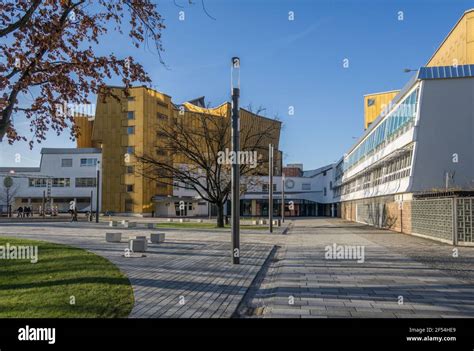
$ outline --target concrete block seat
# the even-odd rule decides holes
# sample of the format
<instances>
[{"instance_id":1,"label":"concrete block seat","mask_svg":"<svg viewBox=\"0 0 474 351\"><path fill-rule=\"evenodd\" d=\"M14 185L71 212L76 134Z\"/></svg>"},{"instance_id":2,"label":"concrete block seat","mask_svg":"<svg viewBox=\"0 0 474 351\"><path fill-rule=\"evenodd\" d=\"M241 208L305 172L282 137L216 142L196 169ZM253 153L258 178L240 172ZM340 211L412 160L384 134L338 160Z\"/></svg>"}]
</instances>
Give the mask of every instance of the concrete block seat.
<instances>
[{"instance_id":1,"label":"concrete block seat","mask_svg":"<svg viewBox=\"0 0 474 351\"><path fill-rule=\"evenodd\" d=\"M106 242L121 242L121 239L122 233L118 232L107 232L106 235Z\"/></svg>"},{"instance_id":2,"label":"concrete block seat","mask_svg":"<svg viewBox=\"0 0 474 351\"><path fill-rule=\"evenodd\" d=\"M165 241L165 233L151 233L150 236L150 241L153 243L161 243Z\"/></svg>"},{"instance_id":3,"label":"concrete block seat","mask_svg":"<svg viewBox=\"0 0 474 351\"><path fill-rule=\"evenodd\" d=\"M147 241L142 239L130 239L129 242L129 249L133 252L146 252L148 245Z\"/></svg>"}]
</instances>

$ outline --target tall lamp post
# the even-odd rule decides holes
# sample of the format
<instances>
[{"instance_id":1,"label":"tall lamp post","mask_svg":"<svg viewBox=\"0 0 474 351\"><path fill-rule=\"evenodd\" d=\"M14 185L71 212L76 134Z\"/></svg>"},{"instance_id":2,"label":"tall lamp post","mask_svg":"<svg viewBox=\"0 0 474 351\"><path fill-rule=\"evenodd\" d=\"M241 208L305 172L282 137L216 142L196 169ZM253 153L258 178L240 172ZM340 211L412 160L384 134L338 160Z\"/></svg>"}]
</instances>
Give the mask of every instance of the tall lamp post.
<instances>
[{"instance_id":1,"label":"tall lamp post","mask_svg":"<svg viewBox=\"0 0 474 351\"><path fill-rule=\"evenodd\" d=\"M232 163L232 170L231 181L232 185L231 200L231 215L232 221L231 225L232 245L232 264L240 264L240 170L239 157L235 157L235 162ZM232 127L231 134L231 147L234 155L237 155L240 150L240 131L239 108L240 84L240 60L237 56L232 58L231 75L232 110L231 123Z\"/></svg>"},{"instance_id":2,"label":"tall lamp post","mask_svg":"<svg viewBox=\"0 0 474 351\"><path fill-rule=\"evenodd\" d=\"M100 181L100 162L98 159L96 166L96 173L97 171L96 180L96 223L99 223L99 207ZM92 213L92 208L91 211Z\"/></svg>"},{"instance_id":3,"label":"tall lamp post","mask_svg":"<svg viewBox=\"0 0 474 351\"><path fill-rule=\"evenodd\" d=\"M282 197L281 212L282 222L283 224L285 220L284 216L285 212L285 175L282 171Z\"/></svg>"},{"instance_id":4,"label":"tall lamp post","mask_svg":"<svg viewBox=\"0 0 474 351\"><path fill-rule=\"evenodd\" d=\"M274 149L272 144L269 144L269 232L272 233L273 231L273 159Z\"/></svg>"}]
</instances>

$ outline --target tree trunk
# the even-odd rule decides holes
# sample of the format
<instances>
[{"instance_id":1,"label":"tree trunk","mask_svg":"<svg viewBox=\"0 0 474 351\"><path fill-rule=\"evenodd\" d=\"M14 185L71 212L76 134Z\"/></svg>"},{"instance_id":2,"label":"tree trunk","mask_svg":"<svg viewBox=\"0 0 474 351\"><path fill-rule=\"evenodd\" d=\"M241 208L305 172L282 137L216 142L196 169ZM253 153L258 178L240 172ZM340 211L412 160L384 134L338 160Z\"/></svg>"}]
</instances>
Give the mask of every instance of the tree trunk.
<instances>
[{"instance_id":1,"label":"tree trunk","mask_svg":"<svg viewBox=\"0 0 474 351\"><path fill-rule=\"evenodd\" d=\"M223 228L224 226L224 204L221 202L217 203L216 202L217 212L217 227L219 228Z\"/></svg>"}]
</instances>

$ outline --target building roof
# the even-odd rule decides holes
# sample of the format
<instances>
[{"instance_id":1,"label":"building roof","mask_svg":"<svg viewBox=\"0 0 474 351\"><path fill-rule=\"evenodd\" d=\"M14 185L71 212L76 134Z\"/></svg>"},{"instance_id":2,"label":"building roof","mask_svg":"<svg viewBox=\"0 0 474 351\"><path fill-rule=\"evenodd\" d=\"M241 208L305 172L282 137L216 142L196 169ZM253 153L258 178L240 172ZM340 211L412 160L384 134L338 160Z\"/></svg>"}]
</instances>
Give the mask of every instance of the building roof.
<instances>
[{"instance_id":1,"label":"building roof","mask_svg":"<svg viewBox=\"0 0 474 351\"><path fill-rule=\"evenodd\" d=\"M314 177L319 174L329 170L332 168L333 168L334 164L331 164L312 170L303 171L303 177Z\"/></svg>"},{"instance_id":2,"label":"building roof","mask_svg":"<svg viewBox=\"0 0 474 351\"><path fill-rule=\"evenodd\" d=\"M99 148L42 148L41 153L42 154L91 154L98 153L100 154L102 150Z\"/></svg>"},{"instance_id":3,"label":"building roof","mask_svg":"<svg viewBox=\"0 0 474 351\"><path fill-rule=\"evenodd\" d=\"M414 85L417 82L421 80L446 79L467 78L474 78L474 65L458 65L457 67L451 66L420 67L420 69L416 72L395 97L391 101L392 106L395 106L406 94ZM360 137L353 145L346 154L350 154L378 124L382 121L385 116L381 114L373 121Z\"/></svg>"},{"instance_id":4,"label":"building roof","mask_svg":"<svg viewBox=\"0 0 474 351\"><path fill-rule=\"evenodd\" d=\"M1 174L4 173L10 173L12 170L15 173L11 174L12 176L16 173L29 172L40 172L40 167L0 167L0 176L5 176L8 174Z\"/></svg>"}]
</instances>

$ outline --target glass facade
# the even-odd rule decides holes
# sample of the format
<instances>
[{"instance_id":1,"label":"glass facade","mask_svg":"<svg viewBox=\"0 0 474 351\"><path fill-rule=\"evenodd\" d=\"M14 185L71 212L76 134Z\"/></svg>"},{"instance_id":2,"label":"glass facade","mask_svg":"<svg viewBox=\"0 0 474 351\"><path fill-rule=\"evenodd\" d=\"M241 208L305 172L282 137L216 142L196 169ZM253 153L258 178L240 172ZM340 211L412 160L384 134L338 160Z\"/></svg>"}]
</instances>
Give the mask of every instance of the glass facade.
<instances>
[{"instance_id":1,"label":"glass facade","mask_svg":"<svg viewBox=\"0 0 474 351\"><path fill-rule=\"evenodd\" d=\"M380 146L407 125L415 119L417 109L419 88L417 88L400 103L395 110L391 111L389 117L386 118L373 129L368 137L354 149L344 161L344 170L347 170L354 166L366 156Z\"/></svg>"}]
</instances>

